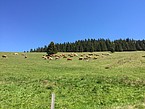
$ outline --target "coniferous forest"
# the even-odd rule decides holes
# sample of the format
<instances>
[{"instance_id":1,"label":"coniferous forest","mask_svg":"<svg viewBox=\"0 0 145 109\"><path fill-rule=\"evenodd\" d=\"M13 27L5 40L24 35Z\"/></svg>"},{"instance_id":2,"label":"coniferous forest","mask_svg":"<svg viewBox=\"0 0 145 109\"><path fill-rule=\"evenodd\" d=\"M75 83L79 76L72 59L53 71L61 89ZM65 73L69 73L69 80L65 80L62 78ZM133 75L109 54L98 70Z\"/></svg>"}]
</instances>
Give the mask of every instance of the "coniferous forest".
<instances>
[{"instance_id":1,"label":"coniferous forest","mask_svg":"<svg viewBox=\"0 0 145 109\"><path fill-rule=\"evenodd\" d=\"M55 44L56 47L58 52L91 52L108 51L115 52L115 51L119 52L126 51L144 51L145 49L145 40L135 40L127 38L128 39L122 39L111 41L110 39L106 39L100 38L102 39L92 39L78 40L74 42L70 42L58 43ZM45 47L39 47L34 49L30 49L30 52L46 52L48 47L48 45L43 46Z\"/></svg>"}]
</instances>

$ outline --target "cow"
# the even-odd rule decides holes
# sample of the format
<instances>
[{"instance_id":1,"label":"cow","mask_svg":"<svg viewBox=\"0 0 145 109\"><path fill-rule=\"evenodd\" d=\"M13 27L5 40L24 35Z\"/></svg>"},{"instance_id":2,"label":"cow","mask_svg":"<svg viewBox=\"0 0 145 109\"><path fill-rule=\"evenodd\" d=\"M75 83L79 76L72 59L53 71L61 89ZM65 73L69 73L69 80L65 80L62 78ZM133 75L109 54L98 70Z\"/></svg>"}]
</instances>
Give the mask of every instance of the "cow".
<instances>
[{"instance_id":1,"label":"cow","mask_svg":"<svg viewBox=\"0 0 145 109\"><path fill-rule=\"evenodd\" d=\"M57 60L61 57L55 57L55 60Z\"/></svg>"},{"instance_id":2,"label":"cow","mask_svg":"<svg viewBox=\"0 0 145 109\"><path fill-rule=\"evenodd\" d=\"M94 60L99 58L96 57L93 58Z\"/></svg>"},{"instance_id":3,"label":"cow","mask_svg":"<svg viewBox=\"0 0 145 109\"><path fill-rule=\"evenodd\" d=\"M18 55L18 53L14 53L14 55Z\"/></svg>"},{"instance_id":4,"label":"cow","mask_svg":"<svg viewBox=\"0 0 145 109\"><path fill-rule=\"evenodd\" d=\"M2 58L7 58L7 55L2 55Z\"/></svg>"},{"instance_id":5,"label":"cow","mask_svg":"<svg viewBox=\"0 0 145 109\"><path fill-rule=\"evenodd\" d=\"M72 60L72 58L67 58L67 60Z\"/></svg>"},{"instance_id":6,"label":"cow","mask_svg":"<svg viewBox=\"0 0 145 109\"><path fill-rule=\"evenodd\" d=\"M79 57L79 60L83 60L84 58L83 57Z\"/></svg>"}]
</instances>

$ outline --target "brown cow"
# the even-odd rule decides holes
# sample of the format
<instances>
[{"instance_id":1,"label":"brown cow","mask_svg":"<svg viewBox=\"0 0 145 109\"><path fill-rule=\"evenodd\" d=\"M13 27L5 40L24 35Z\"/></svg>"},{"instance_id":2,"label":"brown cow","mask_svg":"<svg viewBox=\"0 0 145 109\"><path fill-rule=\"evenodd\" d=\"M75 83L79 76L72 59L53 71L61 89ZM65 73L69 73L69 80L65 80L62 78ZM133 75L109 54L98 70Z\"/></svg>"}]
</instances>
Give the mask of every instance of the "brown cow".
<instances>
[{"instance_id":1,"label":"brown cow","mask_svg":"<svg viewBox=\"0 0 145 109\"><path fill-rule=\"evenodd\" d=\"M67 60L72 60L72 58L67 58Z\"/></svg>"}]
</instances>

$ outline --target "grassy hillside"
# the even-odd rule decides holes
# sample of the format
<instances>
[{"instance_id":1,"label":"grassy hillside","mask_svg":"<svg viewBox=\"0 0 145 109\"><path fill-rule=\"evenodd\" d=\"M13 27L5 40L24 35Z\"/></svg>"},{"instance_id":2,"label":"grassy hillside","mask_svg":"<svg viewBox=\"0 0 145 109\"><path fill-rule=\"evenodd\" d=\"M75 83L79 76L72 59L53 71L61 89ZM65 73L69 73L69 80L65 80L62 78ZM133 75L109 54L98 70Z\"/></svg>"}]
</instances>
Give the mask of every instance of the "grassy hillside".
<instances>
[{"instance_id":1,"label":"grassy hillside","mask_svg":"<svg viewBox=\"0 0 145 109\"><path fill-rule=\"evenodd\" d=\"M9 58L4 58L0 57L0 104L0 109L49 109L51 100L51 93L55 92L56 98L55 105L55 109L98 109L102 108L106 109L119 108L144 108L145 96L145 52L118 52L108 55L101 55L104 54L109 54L106 52L92 53L98 55L96 59L82 60L78 60L78 57L71 57L73 61L67 61L66 58L61 58L57 60L45 60L41 58L46 53L27 53L28 58L24 58L20 52L19 55L15 55L12 53L0 53L0 56L6 54ZM87 55L88 53L78 53L79 57L83 54ZM58 53L59 55L63 53Z\"/></svg>"}]
</instances>

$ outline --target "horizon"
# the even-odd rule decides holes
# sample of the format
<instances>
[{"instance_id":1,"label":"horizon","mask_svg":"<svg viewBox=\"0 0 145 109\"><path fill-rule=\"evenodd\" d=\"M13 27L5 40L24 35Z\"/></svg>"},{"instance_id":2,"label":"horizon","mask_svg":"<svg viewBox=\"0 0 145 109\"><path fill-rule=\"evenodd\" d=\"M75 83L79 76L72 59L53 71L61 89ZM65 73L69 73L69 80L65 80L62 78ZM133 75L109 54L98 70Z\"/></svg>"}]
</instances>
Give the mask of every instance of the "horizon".
<instances>
[{"instance_id":1,"label":"horizon","mask_svg":"<svg viewBox=\"0 0 145 109\"><path fill-rule=\"evenodd\" d=\"M145 30L144 32L145 24L145 0L136 1L138 0L123 0L119 1L111 0L107 1L103 0L69 0L71 1L63 0L44 0L40 2L39 0L21 0L23 1L15 0L6 0L4 1L0 1L0 39L0 52L19 52L28 51L33 48L42 47L49 44L52 41L56 43L73 42L78 40L91 39L98 39L100 38L113 40L130 38L136 40L143 40L145 36Z\"/></svg>"}]
</instances>

